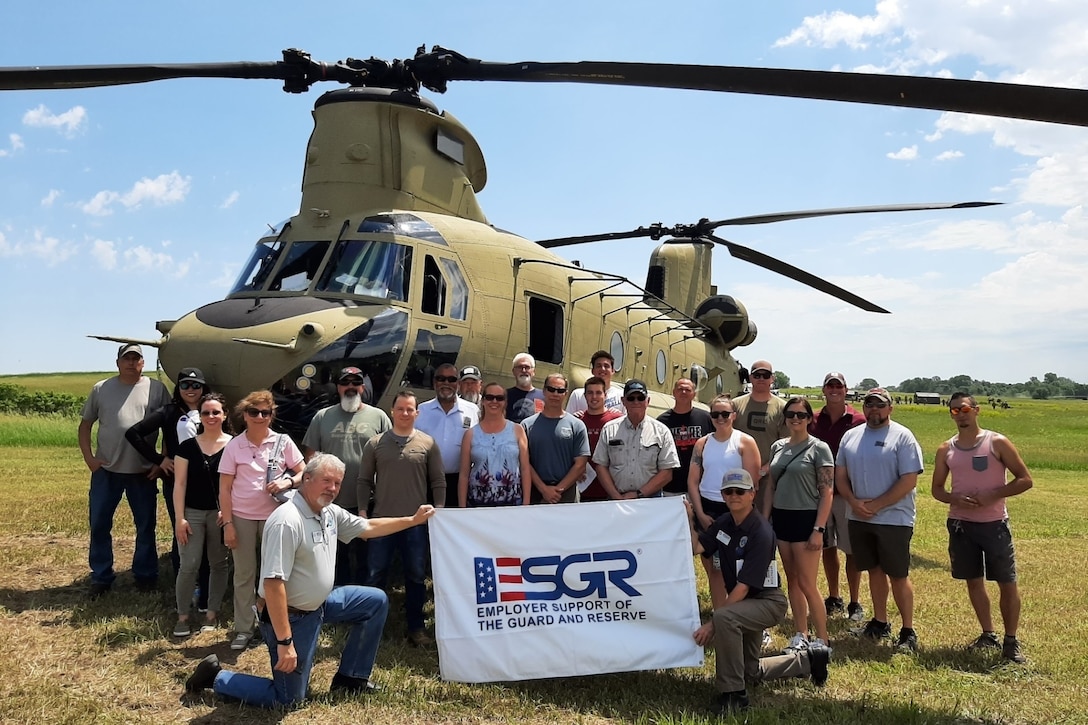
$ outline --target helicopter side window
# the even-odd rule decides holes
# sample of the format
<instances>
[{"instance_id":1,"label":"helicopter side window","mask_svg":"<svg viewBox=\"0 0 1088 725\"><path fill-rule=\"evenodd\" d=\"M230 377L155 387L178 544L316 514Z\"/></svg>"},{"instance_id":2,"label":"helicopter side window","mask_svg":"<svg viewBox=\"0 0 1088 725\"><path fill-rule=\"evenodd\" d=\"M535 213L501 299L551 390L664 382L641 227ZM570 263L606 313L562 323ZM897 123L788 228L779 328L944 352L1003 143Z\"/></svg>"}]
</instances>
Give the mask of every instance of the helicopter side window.
<instances>
[{"instance_id":1,"label":"helicopter side window","mask_svg":"<svg viewBox=\"0 0 1088 725\"><path fill-rule=\"evenodd\" d=\"M446 306L447 283L432 255L426 255L425 260L421 311L425 314L438 315L444 315Z\"/></svg>"},{"instance_id":2,"label":"helicopter side window","mask_svg":"<svg viewBox=\"0 0 1088 725\"><path fill-rule=\"evenodd\" d=\"M561 363L563 359L563 307L555 302L531 296L528 300L529 326L528 352L538 361Z\"/></svg>"},{"instance_id":3,"label":"helicopter side window","mask_svg":"<svg viewBox=\"0 0 1088 725\"><path fill-rule=\"evenodd\" d=\"M284 247L283 242L275 239L267 239L258 243L231 290L231 294L256 291L261 289L275 265Z\"/></svg>"},{"instance_id":4,"label":"helicopter side window","mask_svg":"<svg viewBox=\"0 0 1088 725\"><path fill-rule=\"evenodd\" d=\"M349 240L338 243L316 289L321 291L369 296L384 299L407 301L412 257L412 249L405 245L389 242L379 242L360 240Z\"/></svg>"},{"instance_id":5,"label":"helicopter side window","mask_svg":"<svg viewBox=\"0 0 1088 725\"><path fill-rule=\"evenodd\" d=\"M467 319L468 287L465 279L457 263L450 259L440 258L439 260L450 282L450 308L449 315L452 319L461 320Z\"/></svg>"},{"instance_id":6,"label":"helicopter side window","mask_svg":"<svg viewBox=\"0 0 1088 725\"><path fill-rule=\"evenodd\" d=\"M269 291L294 292L306 291L317 274L327 250L327 242L294 242L289 247L280 270L269 286Z\"/></svg>"}]
</instances>

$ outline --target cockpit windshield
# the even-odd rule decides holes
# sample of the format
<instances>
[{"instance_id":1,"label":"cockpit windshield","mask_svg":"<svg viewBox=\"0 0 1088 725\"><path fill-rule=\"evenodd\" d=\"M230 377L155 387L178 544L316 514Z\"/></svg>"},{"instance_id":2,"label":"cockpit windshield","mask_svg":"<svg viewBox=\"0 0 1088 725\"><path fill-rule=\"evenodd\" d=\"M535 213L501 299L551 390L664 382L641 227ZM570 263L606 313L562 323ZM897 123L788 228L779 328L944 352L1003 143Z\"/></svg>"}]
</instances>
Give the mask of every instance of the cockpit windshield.
<instances>
[{"instance_id":1,"label":"cockpit windshield","mask_svg":"<svg viewBox=\"0 0 1088 725\"><path fill-rule=\"evenodd\" d=\"M408 246L391 242L382 242L359 240L340 241L335 248L317 287L317 291L362 295L384 299L407 301L408 297L412 259L412 249Z\"/></svg>"},{"instance_id":2,"label":"cockpit windshield","mask_svg":"<svg viewBox=\"0 0 1088 725\"><path fill-rule=\"evenodd\" d=\"M231 294L260 291L276 263L285 245L281 240L269 238L258 243L231 290Z\"/></svg>"}]
</instances>

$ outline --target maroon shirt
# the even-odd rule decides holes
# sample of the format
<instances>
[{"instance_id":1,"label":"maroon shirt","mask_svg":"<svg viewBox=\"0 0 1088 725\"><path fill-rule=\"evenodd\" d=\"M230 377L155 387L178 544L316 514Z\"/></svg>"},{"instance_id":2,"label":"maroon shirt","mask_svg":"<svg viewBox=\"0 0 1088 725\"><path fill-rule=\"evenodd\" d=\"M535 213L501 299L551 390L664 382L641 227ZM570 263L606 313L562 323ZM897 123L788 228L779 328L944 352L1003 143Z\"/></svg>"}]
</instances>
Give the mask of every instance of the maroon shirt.
<instances>
[{"instance_id":1,"label":"maroon shirt","mask_svg":"<svg viewBox=\"0 0 1088 725\"><path fill-rule=\"evenodd\" d=\"M604 424L612 420L623 417L625 413L612 409L606 409L604 413L597 415L590 414L585 410L576 412L574 416L582 421L586 425L591 456L597 445ZM609 496L596 478L580 495L580 501L592 501L609 500ZM587 463L588 469L593 463Z\"/></svg>"},{"instance_id":2,"label":"maroon shirt","mask_svg":"<svg viewBox=\"0 0 1088 725\"><path fill-rule=\"evenodd\" d=\"M842 438L849 429L866 423L866 417L847 403L844 414L833 424L830 416L826 411L826 407L820 410L809 424L809 433L827 444L836 458Z\"/></svg>"}]
</instances>

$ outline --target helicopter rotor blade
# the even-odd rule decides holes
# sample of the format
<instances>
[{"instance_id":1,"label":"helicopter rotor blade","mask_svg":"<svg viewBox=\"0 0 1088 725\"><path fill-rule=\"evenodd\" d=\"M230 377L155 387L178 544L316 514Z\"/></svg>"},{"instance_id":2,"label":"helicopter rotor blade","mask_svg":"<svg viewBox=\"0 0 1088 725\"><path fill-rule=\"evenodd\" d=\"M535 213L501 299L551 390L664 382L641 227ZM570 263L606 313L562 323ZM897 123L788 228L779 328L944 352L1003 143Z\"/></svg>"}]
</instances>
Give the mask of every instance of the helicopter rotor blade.
<instances>
[{"instance_id":1,"label":"helicopter rotor blade","mask_svg":"<svg viewBox=\"0 0 1088 725\"><path fill-rule=\"evenodd\" d=\"M889 314L890 311L823 279L794 266L745 246L708 234L705 238L727 248L733 257L787 277L867 311Z\"/></svg>"},{"instance_id":2,"label":"helicopter rotor blade","mask_svg":"<svg viewBox=\"0 0 1088 725\"><path fill-rule=\"evenodd\" d=\"M723 226L751 225L829 216L874 213L884 213L909 211L957 209L977 208L998 205L1003 202L970 201L972 202L864 206L783 212L738 217L707 223L708 231Z\"/></svg>"}]
</instances>

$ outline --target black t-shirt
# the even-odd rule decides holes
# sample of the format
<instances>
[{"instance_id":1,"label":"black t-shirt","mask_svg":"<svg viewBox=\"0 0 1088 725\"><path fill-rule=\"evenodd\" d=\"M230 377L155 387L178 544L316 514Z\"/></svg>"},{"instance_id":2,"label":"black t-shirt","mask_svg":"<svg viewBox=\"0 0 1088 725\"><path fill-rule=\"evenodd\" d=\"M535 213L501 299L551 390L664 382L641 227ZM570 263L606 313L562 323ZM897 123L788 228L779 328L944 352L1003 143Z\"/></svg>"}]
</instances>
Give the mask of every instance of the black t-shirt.
<instances>
[{"instance_id":1,"label":"black t-shirt","mask_svg":"<svg viewBox=\"0 0 1088 725\"><path fill-rule=\"evenodd\" d=\"M670 409L658 416L658 420L669 428L675 443L681 467L672 470L673 476L663 489L667 492L680 494L687 492L687 484L691 460L695 444L702 437L713 431L712 420L707 412L696 407L687 413L678 413Z\"/></svg>"},{"instance_id":2,"label":"black t-shirt","mask_svg":"<svg viewBox=\"0 0 1088 725\"><path fill-rule=\"evenodd\" d=\"M731 513L726 513L713 522L707 530L699 534L699 540L703 547L705 555L711 555L716 551L719 556L720 566L727 591L732 591L738 582L746 584L753 595L764 590L768 570L775 557L775 535L769 522L754 509L740 524L736 524ZM736 562L741 562L739 569Z\"/></svg>"},{"instance_id":3,"label":"black t-shirt","mask_svg":"<svg viewBox=\"0 0 1088 725\"><path fill-rule=\"evenodd\" d=\"M528 391L515 387L506 390L507 399L506 404L506 418L516 423L520 423L527 418L541 411L544 403L543 392L539 389L534 388Z\"/></svg>"},{"instance_id":4,"label":"black t-shirt","mask_svg":"<svg viewBox=\"0 0 1088 725\"><path fill-rule=\"evenodd\" d=\"M205 456L195 438L191 438L179 444L176 455L187 460L187 473L185 497L185 507L207 511L218 509L219 477L218 470L223 448L209 456Z\"/></svg>"}]
</instances>

